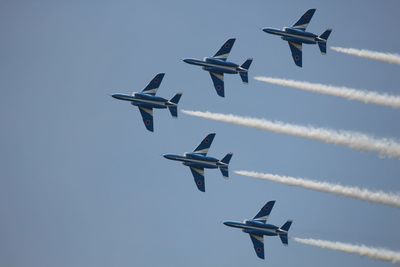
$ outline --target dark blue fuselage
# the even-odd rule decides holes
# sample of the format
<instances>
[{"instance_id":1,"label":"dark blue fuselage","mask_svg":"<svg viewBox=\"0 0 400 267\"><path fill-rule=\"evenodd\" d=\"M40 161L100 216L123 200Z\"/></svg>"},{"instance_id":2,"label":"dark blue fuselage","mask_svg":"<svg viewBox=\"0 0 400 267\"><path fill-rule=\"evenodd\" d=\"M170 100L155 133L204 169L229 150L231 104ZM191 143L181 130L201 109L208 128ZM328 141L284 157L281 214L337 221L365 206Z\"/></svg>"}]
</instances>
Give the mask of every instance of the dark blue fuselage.
<instances>
[{"instance_id":1,"label":"dark blue fuselage","mask_svg":"<svg viewBox=\"0 0 400 267\"><path fill-rule=\"evenodd\" d=\"M207 57L202 60L189 58L187 59L183 59L184 62L190 64L200 66L205 70L211 72L220 73L233 74L237 74L242 72L246 72L247 70L232 62L226 61L220 59L209 57Z\"/></svg>"},{"instance_id":2,"label":"dark blue fuselage","mask_svg":"<svg viewBox=\"0 0 400 267\"><path fill-rule=\"evenodd\" d=\"M271 28L264 28L263 31L271 34L281 36L282 39L286 41L297 43L311 44L315 44L319 41L323 41L320 37L312 33L301 30L294 28L288 27L286 27L282 30Z\"/></svg>"},{"instance_id":3,"label":"dark blue fuselage","mask_svg":"<svg viewBox=\"0 0 400 267\"><path fill-rule=\"evenodd\" d=\"M271 224L267 224L256 220L245 220L244 222L228 221L223 222L226 226L243 229L242 230L243 232L256 235L276 236L283 232L280 228L276 226Z\"/></svg>"},{"instance_id":4,"label":"dark blue fuselage","mask_svg":"<svg viewBox=\"0 0 400 267\"><path fill-rule=\"evenodd\" d=\"M194 153L185 153L184 156L171 154L164 154L163 156L168 159L177 161L181 161L185 166L187 166L195 168L203 168L214 169L219 167L220 166L224 165L225 164L219 161L219 160L215 158Z\"/></svg>"},{"instance_id":5,"label":"dark blue fuselage","mask_svg":"<svg viewBox=\"0 0 400 267\"><path fill-rule=\"evenodd\" d=\"M113 94L112 97L117 99L126 101L130 101L132 105L133 105L144 108L149 108L164 109L168 107L174 105L170 101L164 98L143 93L134 93L133 95L119 94Z\"/></svg>"}]
</instances>

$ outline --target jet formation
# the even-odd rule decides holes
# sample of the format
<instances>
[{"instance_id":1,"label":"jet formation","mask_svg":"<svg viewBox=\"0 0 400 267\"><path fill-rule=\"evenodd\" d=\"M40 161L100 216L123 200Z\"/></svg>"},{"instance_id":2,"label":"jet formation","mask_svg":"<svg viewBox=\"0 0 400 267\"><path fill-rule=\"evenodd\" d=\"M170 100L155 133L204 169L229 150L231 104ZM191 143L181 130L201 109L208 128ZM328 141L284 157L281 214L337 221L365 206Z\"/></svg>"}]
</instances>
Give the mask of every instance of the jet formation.
<instances>
[{"instance_id":1,"label":"jet formation","mask_svg":"<svg viewBox=\"0 0 400 267\"><path fill-rule=\"evenodd\" d=\"M248 83L248 72L253 59L249 58L241 65L226 60L227 59L236 40L235 38L229 38L222 46L212 57L206 57L202 59L187 58L182 60L186 63L193 65L199 66L210 74L215 90L220 97L225 97L224 78L224 74L239 74L243 83ZM133 105L138 107L147 130L152 132L154 131L153 120L153 109L168 109L173 117L178 117L177 105L183 93L177 93L169 100L155 95L164 77L165 73L158 73L151 81L141 92L134 92L130 95L126 94L113 94L112 97L116 99L130 102ZM194 178L195 183L199 191L205 192L205 182L204 169L219 169L225 179L229 177L229 164L233 154L229 153L220 160L206 155L215 137L216 133L209 133L202 141L193 152L187 152L182 155L168 154L162 155L167 159L181 162L185 166L189 167ZM227 226L240 229L245 233L249 234L252 241L255 252L259 258L264 259L264 236L278 236L284 245L288 245L288 232L293 221L289 220L280 227L268 223L266 222L276 201L268 201L253 219L247 219L242 222L232 221L226 221L222 223ZM302 44L318 44L320 50L322 54L326 54L327 41L332 31L328 29L319 36L310 32L307 32L306 29L316 10L310 8L295 24L290 27L285 27L281 30L272 28L263 28L264 32L279 36L289 44L294 62L297 66L302 67Z\"/></svg>"},{"instance_id":2,"label":"jet formation","mask_svg":"<svg viewBox=\"0 0 400 267\"><path fill-rule=\"evenodd\" d=\"M219 168L224 178L229 178L229 170L228 172L229 163L233 154L229 152L223 159L219 160L215 158L207 156L208 151L211 145L216 134L212 133L207 135L193 152L186 152L183 156L179 155L169 154L164 154L163 156L168 159L182 162L182 164L189 167L191 171L194 178L195 183L199 191L205 192L205 189L204 168L213 169Z\"/></svg>"},{"instance_id":3,"label":"jet formation","mask_svg":"<svg viewBox=\"0 0 400 267\"><path fill-rule=\"evenodd\" d=\"M264 236L280 236L281 241L284 245L288 245L288 231L293 221L289 220L280 227L271 224L267 224L266 222L268 218L275 203L275 201L268 201L264 206L257 214L253 219L247 219L242 222L230 221L226 221L222 223L227 226L241 229L245 233L249 233L255 251L258 257L264 260Z\"/></svg>"},{"instance_id":4,"label":"jet formation","mask_svg":"<svg viewBox=\"0 0 400 267\"><path fill-rule=\"evenodd\" d=\"M205 57L203 60L190 58L183 59L183 61L189 64L200 66L202 67L202 69L209 72L214 85L216 91L219 96L223 97L225 96L224 87L224 74L239 74L243 82L244 83L248 83L248 70L252 62L252 58L247 59L241 66L232 62L227 61L227 59L236 39L232 38L227 40L217 52L214 56L210 57Z\"/></svg>"},{"instance_id":5,"label":"jet formation","mask_svg":"<svg viewBox=\"0 0 400 267\"><path fill-rule=\"evenodd\" d=\"M164 77L165 73L160 73L155 76L147 86L140 92L134 92L130 95L124 94L113 94L112 97L119 100L128 101L133 105L138 107L142 117L146 129L152 132L154 131L153 120L153 109L164 109L168 108L170 112L173 117L177 117L177 106L180 99L183 93L177 93L174 97L169 100L161 97L156 96L157 91Z\"/></svg>"},{"instance_id":6,"label":"jet formation","mask_svg":"<svg viewBox=\"0 0 400 267\"><path fill-rule=\"evenodd\" d=\"M320 50L322 54L326 54L326 46L327 40L329 36L333 29L328 29L323 33L319 36L315 34L305 31L314 14L317 9L309 9L293 26L289 27L285 27L281 30L272 28L263 28L262 30L267 33L280 36L284 40L288 42L292 55L294 61L297 66L302 67L302 44L318 44Z\"/></svg>"}]
</instances>

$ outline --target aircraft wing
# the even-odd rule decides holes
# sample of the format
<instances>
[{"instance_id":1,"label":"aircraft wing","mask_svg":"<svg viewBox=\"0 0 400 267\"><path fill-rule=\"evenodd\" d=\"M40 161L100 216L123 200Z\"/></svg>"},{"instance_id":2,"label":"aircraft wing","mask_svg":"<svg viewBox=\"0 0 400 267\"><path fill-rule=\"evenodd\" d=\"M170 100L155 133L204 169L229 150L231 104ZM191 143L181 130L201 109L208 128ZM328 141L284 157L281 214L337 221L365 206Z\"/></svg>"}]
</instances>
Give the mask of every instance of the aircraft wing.
<instances>
[{"instance_id":1,"label":"aircraft wing","mask_svg":"<svg viewBox=\"0 0 400 267\"><path fill-rule=\"evenodd\" d=\"M224 75L223 73L211 72L210 71L210 75L217 93L219 96L224 97Z\"/></svg>"},{"instance_id":2,"label":"aircraft wing","mask_svg":"<svg viewBox=\"0 0 400 267\"><path fill-rule=\"evenodd\" d=\"M264 243L263 236L261 235L250 234L250 237L252 241L254 249L256 253L259 258L264 259Z\"/></svg>"},{"instance_id":3,"label":"aircraft wing","mask_svg":"<svg viewBox=\"0 0 400 267\"><path fill-rule=\"evenodd\" d=\"M302 45L301 43L289 42L288 41L291 50L292 56L294 61L297 66L302 67Z\"/></svg>"},{"instance_id":4,"label":"aircraft wing","mask_svg":"<svg viewBox=\"0 0 400 267\"><path fill-rule=\"evenodd\" d=\"M211 145L216 134L214 133L210 133L212 134L208 134L197 147L193 152L193 153L200 154L206 156Z\"/></svg>"},{"instance_id":5,"label":"aircraft wing","mask_svg":"<svg viewBox=\"0 0 400 267\"><path fill-rule=\"evenodd\" d=\"M194 178L194 180L198 189L203 192L205 192L205 185L204 172L204 168L196 168L190 167L190 169Z\"/></svg>"},{"instance_id":6,"label":"aircraft wing","mask_svg":"<svg viewBox=\"0 0 400 267\"><path fill-rule=\"evenodd\" d=\"M266 223L267 220L274 206L275 202L276 201L268 201L263 207L257 214L253 219L256 220L260 221L264 223Z\"/></svg>"},{"instance_id":7,"label":"aircraft wing","mask_svg":"<svg viewBox=\"0 0 400 267\"><path fill-rule=\"evenodd\" d=\"M292 27L300 30L305 31L314 14L316 10L317 9L309 9L309 10L305 12L302 16Z\"/></svg>"},{"instance_id":8,"label":"aircraft wing","mask_svg":"<svg viewBox=\"0 0 400 267\"><path fill-rule=\"evenodd\" d=\"M153 109L149 108L145 108L139 107L140 112L144 123L146 128L150 131L152 132L154 131L153 124Z\"/></svg>"},{"instance_id":9,"label":"aircraft wing","mask_svg":"<svg viewBox=\"0 0 400 267\"><path fill-rule=\"evenodd\" d=\"M236 39L234 38L230 38L232 39L228 39L217 52L213 57L221 60L226 61L227 57L228 57L231 50L234 44Z\"/></svg>"},{"instance_id":10,"label":"aircraft wing","mask_svg":"<svg viewBox=\"0 0 400 267\"><path fill-rule=\"evenodd\" d=\"M156 75L151 81L142 91L142 92L147 94L154 95L156 94L159 87L162 81L165 74L166 73L160 73Z\"/></svg>"}]
</instances>

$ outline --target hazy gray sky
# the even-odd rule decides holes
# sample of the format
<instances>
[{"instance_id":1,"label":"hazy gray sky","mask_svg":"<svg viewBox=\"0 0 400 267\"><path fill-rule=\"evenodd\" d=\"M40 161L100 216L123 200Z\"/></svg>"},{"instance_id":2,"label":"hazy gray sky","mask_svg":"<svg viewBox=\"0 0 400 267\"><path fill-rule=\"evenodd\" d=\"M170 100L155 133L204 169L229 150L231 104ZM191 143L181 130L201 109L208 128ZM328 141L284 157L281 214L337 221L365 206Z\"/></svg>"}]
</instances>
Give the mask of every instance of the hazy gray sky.
<instances>
[{"instance_id":1,"label":"hazy gray sky","mask_svg":"<svg viewBox=\"0 0 400 267\"><path fill-rule=\"evenodd\" d=\"M0 265L9 267L82 266L325 266L386 266L390 264L289 242L289 247L282 246L278 238L265 239L266 261L257 259L249 237L239 231L222 225L221 220L240 220L254 216L266 201L277 200L269 222L280 225L290 218L294 220L290 235L385 247L400 251L398 224L400 217L399 209L238 176L232 171L241 169L307 178L389 191L400 191L400 161L342 147L194 118L181 114L174 120L166 110L155 110L155 133L146 131L137 108L109 97L113 93L129 93L142 90L157 72L167 73L157 94L169 98L179 91L183 92L180 108L250 116L291 123L358 131L381 137L399 138L399 110L278 87L253 80L253 76L269 76L399 94L399 66L347 56L330 50L322 57L317 46L303 46L303 69L294 66L288 45L277 37L262 32L259 28L270 26L279 28L293 24L308 8L318 8L308 29L320 34L327 28L334 28L327 45L399 53L398 12L400 5L397 0L377 1L146 1L1 1L0 6L0 124ZM181 62L182 58L212 56L229 36L238 38L229 58L241 64L248 57L254 57L248 86L243 84L238 76L225 75L226 98L217 97L207 72ZM206 170L206 193L197 192L189 168L162 158L162 153L180 153L193 150L205 135L211 132L217 133L209 154L221 159L228 151L234 153L231 163L231 180L225 181L218 170Z\"/></svg>"}]
</instances>

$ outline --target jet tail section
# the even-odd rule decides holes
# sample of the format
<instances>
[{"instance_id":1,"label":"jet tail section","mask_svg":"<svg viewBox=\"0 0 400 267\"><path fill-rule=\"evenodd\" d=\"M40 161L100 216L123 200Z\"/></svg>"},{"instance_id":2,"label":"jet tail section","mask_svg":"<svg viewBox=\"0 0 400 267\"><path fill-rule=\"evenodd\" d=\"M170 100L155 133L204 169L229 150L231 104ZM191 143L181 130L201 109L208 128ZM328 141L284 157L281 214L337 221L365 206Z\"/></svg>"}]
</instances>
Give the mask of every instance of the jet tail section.
<instances>
[{"instance_id":1,"label":"jet tail section","mask_svg":"<svg viewBox=\"0 0 400 267\"><path fill-rule=\"evenodd\" d=\"M230 164L229 163L233 155L233 153L229 153L220 161L226 164Z\"/></svg>"},{"instance_id":2,"label":"jet tail section","mask_svg":"<svg viewBox=\"0 0 400 267\"><path fill-rule=\"evenodd\" d=\"M177 117L177 105L182 95L182 93L177 93L169 102L173 103L175 105L169 106L168 107L168 108L170 112L173 117Z\"/></svg>"},{"instance_id":3,"label":"jet tail section","mask_svg":"<svg viewBox=\"0 0 400 267\"><path fill-rule=\"evenodd\" d=\"M329 37L332 31L332 29L328 29L323 33L322 33L319 37L325 40L326 42Z\"/></svg>"},{"instance_id":4,"label":"jet tail section","mask_svg":"<svg viewBox=\"0 0 400 267\"><path fill-rule=\"evenodd\" d=\"M318 44L320 50L322 54L326 54L326 46L327 40L329 37L332 31L332 29L329 29L324 32L324 33L319 36L320 39L322 39L322 41L319 41Z\"/></svg>"},{"instance_id":5,"label":"jet tail section","mask_svg":"<svg viewBox=\"0 0 400 267\"><path fill-rule=\"evenodd\" d=\"M254 59L250 58L246 60L241 66L243 68L247 70L248 70L253 60Z\"/></svg>"},{"instance_id":6,"label":"jet tail section","mask_svg":"<svg viewBox=\"0 0 400 267\"><path fill-rule=\"evenodd\" d=\"M291 226L292 222L292 220L288 220L280 229L285 231L288 232Z\"/></svg>"},{"instance_id":7,"label":"jet tail section","mask_svg":"<svg viewBox=\"0 0 400 267\"><path fill-rule=\"evenodd\" d=\"M281 241L284 245L288 245L288 232L292 223L292 222L293 221L289 220L279 229L284 231L285 232L279 233L279 238L280 236Z\"/></svg>"},{"instance_id":8,"label":"jet tail section","mask_svg":"<svg viewBox=\"0 0 400 267\"><path fill-rule=\"evenodd\" d=\"M219 167L219 168L222 174L225 179L229 178L229 172L228 165L232 157L233 153L228 153L221 161L221 162L227 164Z\"/></svg>"},{"instance_id":9,"label":"jet tail section","mask_svg":"<svg viewBox=\"0 0 400 267\"><path fill-rule=\"evenodd\" d=\"M245 69L247 71L243 72L240 72L240 76L243 82L244 83L248 83L248 70L253 60L254 59L250 58L246 60L241 66L241 68Z\"/></svg>"},{"instance_id":10,"label":"jet tail section","mask_svg":"<svg viewBox=\"0 0 400 267\"><path fill-rule=\"evenodd\" d=\"M288 245L288 234L286 233L282 233L284 234L279 234L279 236L281 240L282 244L287 245Z\"/></svg>"}]
</instances>

